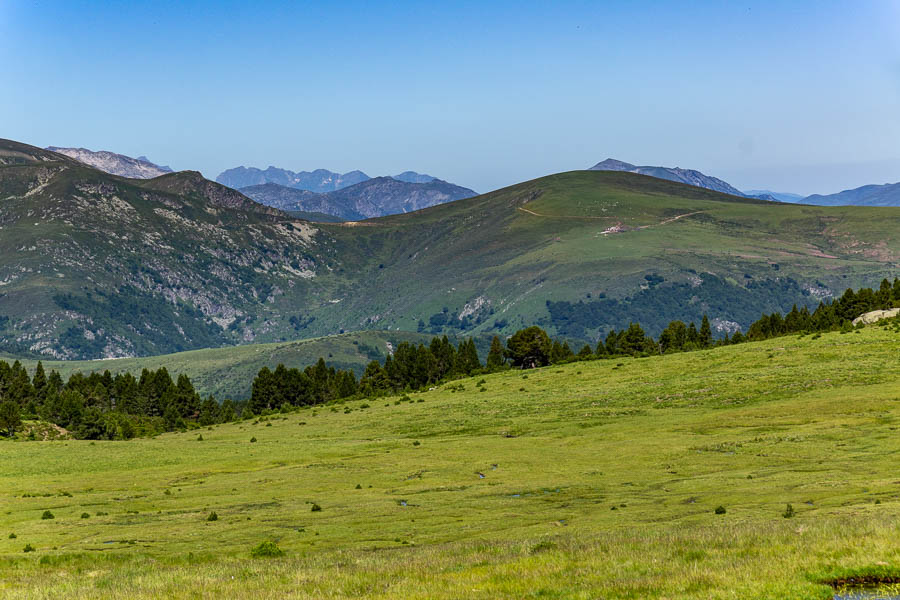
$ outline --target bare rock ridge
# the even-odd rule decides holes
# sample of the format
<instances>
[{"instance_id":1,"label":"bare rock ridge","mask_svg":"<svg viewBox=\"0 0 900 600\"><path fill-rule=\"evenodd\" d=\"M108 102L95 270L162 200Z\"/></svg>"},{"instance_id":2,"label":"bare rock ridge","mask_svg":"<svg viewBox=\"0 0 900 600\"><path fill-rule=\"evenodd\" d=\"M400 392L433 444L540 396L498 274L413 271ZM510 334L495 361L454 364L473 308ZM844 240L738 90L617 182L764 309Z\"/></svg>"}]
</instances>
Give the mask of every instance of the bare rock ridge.
<instances>
[{"instance_id":1,"label":"bare rock ridge","mask_svg":"<svg viewBox=\"0 0 900 600\"><path fill-rule=\"evenodd\" d=\"M51 146L45 149L66 156L110 174L137 179L148 179L174 172L170 167L157 165L151 162L145 157L133 158L128 156L107 151L92 151L85 148L67 148Z\"/></svg>"},{"instance_id":2,"label":"bare rock ridge","mask_svg":"<svg viewBox=\"0 0 900 600\"><path fill-rule=\"evenodd\" d=\"M706 175L697 170L677 168L652 166L638 166L615 159L609 158L590 167L590 170L601 171L615 171L635 173L687 184L741 197L759 197L745 194L721 179ZM770 200L774 198L764 197L760 199Z\"/></svg>"}]
</instances>

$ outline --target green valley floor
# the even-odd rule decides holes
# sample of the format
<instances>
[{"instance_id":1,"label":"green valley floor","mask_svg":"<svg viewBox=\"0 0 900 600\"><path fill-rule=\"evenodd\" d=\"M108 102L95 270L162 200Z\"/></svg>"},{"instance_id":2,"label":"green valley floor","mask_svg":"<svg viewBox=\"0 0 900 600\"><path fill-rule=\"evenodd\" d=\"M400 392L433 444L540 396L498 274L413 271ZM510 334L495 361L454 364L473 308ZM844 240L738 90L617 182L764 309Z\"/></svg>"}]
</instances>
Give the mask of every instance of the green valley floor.
<instances>
[{"instance_id":1,"label":"green valley floor","mask_svg":"<svg viewBox=\"0 0 900 600\"><path fill-rule=\"evenodd\" d=\"M783 338L686 354L577 363L531 371L512 371L450 383L428 392L351 402L127 442L0 442L0 597L9 598L489 598L826 599L834 593L825 580L855 576L900 577L900 333L870 326L856 333ZM250 551L266 540L276 543L284 556L252 557Z\"/></svg>"}]
</instances>

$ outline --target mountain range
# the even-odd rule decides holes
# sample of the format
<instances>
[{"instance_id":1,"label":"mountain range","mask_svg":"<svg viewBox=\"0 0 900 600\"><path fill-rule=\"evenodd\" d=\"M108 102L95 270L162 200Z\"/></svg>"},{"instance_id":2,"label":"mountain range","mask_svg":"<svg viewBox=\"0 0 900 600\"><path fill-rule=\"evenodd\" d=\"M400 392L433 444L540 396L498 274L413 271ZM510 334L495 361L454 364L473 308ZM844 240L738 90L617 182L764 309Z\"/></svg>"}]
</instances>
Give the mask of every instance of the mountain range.
<instances>
[{"instance_id":1,"label":"mountain range","mask_svg":"<svg viewBox=\"0 0 900 600\"><path fill-rule=\"evenodd\" d=\"M170 167L157 165L151 162L145 157L133 158L128 156L107 151L93 151L83 148L66 148L50 146L47 150L64 155L108 173L124 177L140 179L149 179L173 172Z\"/></svg>"},{"instance_id":2,"label":"mountain range","mask_svg":"<svg viewBox=\"0 0 900 600\"><path fill-rule=\"evenodd\" d=\"M296 172L271 166L264 170L252 167L239 166L224 171L217 176L216 181L231 188L236 189L272 183L287 187L321 193L337 190L368 180L369 176L358 170L342 174L323 169Z\"/></svg>"},{"instance_id":3,"label":"mountain range","mask_svg":"<svg viewBox=\"0 0 900 600\"><path fill-rule=\"evenodd\" d=\"M804 204L810 204L824 206L842 206L846 205L863 206L900 206L900 183L878 185L869 185L828 195L811 195L799 201Z\"/></svg>"},{"instance_id":4,"label":"mountain range","mask_svg":"<svg viewBox=\"0 0 900 600\"><path fill-rule=\"evenodd\" d=\"M721 179L709 176L695 170L677 168L646 166L637 166L615 159L609 158L593 166L591 170L615 171L637 173L671 181L675 181L728 194L773 201L822 206L900 206L900 183L877 185L867 185L833 194L805 196L798 194L760 190L751 190L742 192Z\"/></svg>"},{"instance_id":5,"label":"mountain range","mask_svg":"<svg viewBox=\"0 0 900 600\"><path fill-rule=\"evenodd\" d=\"M286 187L320 193L336 191L368 180L372 178L360 170L352 171L342 174L324 169L296 172L271 166L263 170L253 167L240 166L223 171L216 177L217 182L235 189L239 189L272 183ZM438 178L412 171L406 171L390 177L396 180L411 183L428 183Z\"/></svg>"},{"instance_id":6,"label":"mountain range","mask_svg":"<svg viewBox=\"0 0 900 600\"><path fill-rule=\"evenodd\" d=\"M413 211L443 203L475 196L474 191L433 178L426 182L410 182L390 177L377 177L332 192L320 193L297 189L271 183L241 188L240 192L258 202L284 210L326 214L352 221Z\"/></svg>"},{"instance_id":7,"label":"mountain range","mask_svg":"<svg viewBox=\"0 0 900 600\"><path fill-rule=\"evenodd\" d=\"M627 172L576 171L543 177L486 194L407 213L349 223L310 223L255 202L239 192L186 171L144 180L113 176L60 154L0 139L0 350L7 353L69 359L152 355L189 349L302 338L365 329L461 335L504 335L535 323L572 340L593 341L634 319L655 335L672 319L697 322L707 313L717 331L734 331L766 312L813 304L848 287L870 286L897 275L900 209L810 207L766 202Z\"/></svg>"}]
</instances>

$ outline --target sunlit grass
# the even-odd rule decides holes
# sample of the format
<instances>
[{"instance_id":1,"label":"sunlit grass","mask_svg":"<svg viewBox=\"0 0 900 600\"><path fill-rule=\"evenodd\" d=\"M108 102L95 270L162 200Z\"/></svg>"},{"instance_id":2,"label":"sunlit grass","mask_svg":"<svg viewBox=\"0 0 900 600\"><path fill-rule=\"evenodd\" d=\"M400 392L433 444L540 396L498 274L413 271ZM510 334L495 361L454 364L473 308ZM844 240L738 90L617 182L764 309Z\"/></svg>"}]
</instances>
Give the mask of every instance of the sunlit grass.
<instances>
[{"instance_id":1,"label":"sunlit grass","mask_svg":"<svg viewBox=\"0 0 900 600\"><path fill-rule=\"evenodd\" d=\"M0 442L0 593L8 598L169 597L325 598L332 597L437 598L482 597L627 598L829 598L824 578L861 569L900 568L900 488L896 467L900 413L900 346L896 333L870 328L858 333L786 338L681 355L580 363L528 372L513 371L485 377L483 393L473 378L409 397L357 401L200 430L173 434L124 442ZM269 540L286 552L283 558L252 559L251 549ZM794 518L783 518L788 502L796 509ZM55 519L40 519L50 509Z\"/></svg>"}]
</instances>

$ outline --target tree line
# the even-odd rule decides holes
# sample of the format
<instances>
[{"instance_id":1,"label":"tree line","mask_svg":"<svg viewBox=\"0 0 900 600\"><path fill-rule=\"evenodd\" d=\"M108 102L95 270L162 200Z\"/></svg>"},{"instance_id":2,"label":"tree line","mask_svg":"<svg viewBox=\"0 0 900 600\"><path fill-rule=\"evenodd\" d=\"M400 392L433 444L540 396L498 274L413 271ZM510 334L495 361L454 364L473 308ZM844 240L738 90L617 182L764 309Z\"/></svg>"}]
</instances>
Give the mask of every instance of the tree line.
<instances>
[{"instance_id":1,"label":"tree line","mask_svg":"<svg viewBox=\"0 0 900 600\"><path fill-rule=\"evenodd\" d=\"M716 338L706 314L699 325L672 320L656 340L636 322L619 331L611 330L595 346L585 345L576 353L567 341L553 339L539 326L523 328L504 341L495 335L484 363L471 337L454 345L446 336L433 338L429 345L401 342L383 362L373 358L359 378L353 372L328 366L323 358L302 370L278 365L274 370L263 366L254 379L249 400L217 402L212 396L202 399L187 376L181 373L174 381L166 369L143 370L139 378L127 373L111 376L110 372L86 374L74 373L66 383L55 370L47 374L39 362L32 378L21 364L0 361L0 431L10 436L21 427L22 417L39 418L59 426L84 439L128 439L132 437L214 424L299 406L311 406L354 397L365 398L425 389L450 380L512 368L527 369L575 361L683 352L759 340L795 333L849 330L851 320L870 311L900 306L900 280L883 280L879 289L847 290L839 299L820 303L816 311L794 307L788 314L764 314L746 331Z\"/></svg>"},{"instance_id":2,"label":"tree line","mask_svg":"<svg viewBox=\"0 0 900 600\"><path fill-rule=\"evenodd\" d=\"M32 378L18 360L11 364L0 360L0 431L11 436L22 427L22 418L38 418L63 428L79 439L126 439L185 428L190 424L206 425L233 420L240 412L242 404L228 400L220 404L212 396L202 399L187 376L182 373L174 381L164 366L156 371L144 369L138 379L130 373L113 375L108 371L86 375L74 372L65 383L57 371L46 372L41 361L37 365Z\"/></svg>"}]
</instances>

